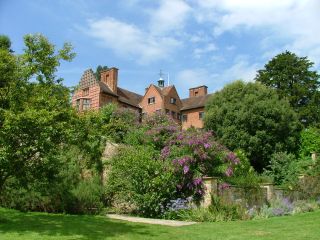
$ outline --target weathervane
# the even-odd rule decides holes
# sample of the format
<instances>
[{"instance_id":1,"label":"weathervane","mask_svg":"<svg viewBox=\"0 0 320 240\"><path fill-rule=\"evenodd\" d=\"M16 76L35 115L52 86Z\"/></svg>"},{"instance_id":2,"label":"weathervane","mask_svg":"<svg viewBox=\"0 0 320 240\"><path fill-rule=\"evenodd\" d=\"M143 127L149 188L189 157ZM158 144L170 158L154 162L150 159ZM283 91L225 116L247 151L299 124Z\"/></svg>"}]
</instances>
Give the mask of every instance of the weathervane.
<instances>
[{"instance_id":1,"label":"weathervane","mask_svg":"<svg viewBox=\"0 0 320 240\"><path fill-rule=\"evenodd\" d=\"M162 76L163 78L163 73L161 69L160 70L159 75L161 80L162 78L163 80Z\"/></svg>"},{"instance_id":2,"label":"weathervane","mask_svg":"<svg viewBox=\"0 0 320 240\"><path fill-rule=\"evenodd\" d=\"M160 78L159 79L160 82L161 80L164 87L164 78L163 80L164 75L165 75L161 69L160 68L159 74ZM167 81L168 87L170 85L169 74L168 72L167 74Z\"/></svg>"}]
</instances>

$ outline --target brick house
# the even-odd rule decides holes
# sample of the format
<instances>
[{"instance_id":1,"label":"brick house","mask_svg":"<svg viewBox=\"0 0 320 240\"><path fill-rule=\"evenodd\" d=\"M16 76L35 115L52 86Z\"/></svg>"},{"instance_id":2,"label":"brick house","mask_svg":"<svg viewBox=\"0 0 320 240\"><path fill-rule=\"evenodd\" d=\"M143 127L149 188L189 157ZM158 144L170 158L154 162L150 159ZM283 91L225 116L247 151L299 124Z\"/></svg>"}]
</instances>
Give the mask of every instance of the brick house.
<instances>
[{"instance_id":1,"label":"brick house","mask_svg":"<svg viewBox=\"0 0 320 240\"><path fill-rule=\"evenodd\" d=\"M80 80L78 88L75 91L72 97L72 105L77 108L78 111L84 111L90 109L98 110L101 107L109 103L114 103L118 104L122 107L129 108L143 115L146 115L154 113L164 113L168 114L179 123L181 123L183 129L191 127L202 128L203 126L204 106L210 94L207 93L207 87L205 86L194 87L189 89L189 98L181 99L180 98L174 85L164 86L164 80L160 78L157 86L151 83L145 90L144 97L138 94L122 88L118 87L118 68L110 68L101 72L101 80L99 81L95 76L94 72L90 69L84 72Z\"/></svg>"}]
</instances>

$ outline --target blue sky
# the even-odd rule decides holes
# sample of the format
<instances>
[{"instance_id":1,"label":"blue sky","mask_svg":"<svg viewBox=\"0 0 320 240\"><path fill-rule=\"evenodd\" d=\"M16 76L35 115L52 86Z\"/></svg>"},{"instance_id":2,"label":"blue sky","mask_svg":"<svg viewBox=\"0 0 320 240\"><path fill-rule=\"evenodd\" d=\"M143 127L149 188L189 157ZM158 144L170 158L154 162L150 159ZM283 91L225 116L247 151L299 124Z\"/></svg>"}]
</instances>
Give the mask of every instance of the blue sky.
<instances>
[{"instance_id":1,"label":"blue sky","mask_svg":"<svg viewBox=\"0 0 320 240\"><path fill-rule=\"evenodd\" d=\"M8 35L13 43L12 48L19 54L23 48L23 36L28 33L42 33L59 48L66 42L71 42L77 55L71 63L62 63L57 75L64 78L66 86L73 86L77 84L84 70L90 68L95 69L97 65L105 65L119 68L119 86L143 94L145 87L158 80L160 69L169 74L171 84L175 85L181 97L187 97L189 88L206 84L211 92L221 89L224 85L237 79L251 81L258 70L275 55L285 50L293 51L300 56L306 56L315 63L315 69L320 70L320 0L166 0L153 1L147 0L97 0L93 1L77 0L0 0L0 34Z\"/></svg>"}]
</instances>

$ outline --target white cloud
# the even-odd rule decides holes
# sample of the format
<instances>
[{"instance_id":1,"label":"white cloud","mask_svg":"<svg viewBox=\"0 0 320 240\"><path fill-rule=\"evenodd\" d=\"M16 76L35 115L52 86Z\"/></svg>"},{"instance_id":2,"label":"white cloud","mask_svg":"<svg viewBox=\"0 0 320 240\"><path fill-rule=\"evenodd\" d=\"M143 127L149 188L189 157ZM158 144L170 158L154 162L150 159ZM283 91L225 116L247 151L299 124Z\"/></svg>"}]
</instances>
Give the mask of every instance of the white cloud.
<instances>
[{"instance_id":1,"label":"white cloud","mask_svg":"<svg viewBox=\"0 0 320 240\"><path fill-rule=\"evenodd\" d=\"M85 30L89 35L99 40L103 47L112 49L117 54L128 58L137 59L139 63L145 64L154 61L168 57L180 44L176 39L169 37L156 37L132 24L128 24L117 20L113 18L105 18L101 20L90 20L88 23L88 29Z\"/></svg>"},{"instance_id":2,"label":"white cloud","mask_svg":"<svg viewBox=\"0 0 320 240\"><path fill-rule=\"evenodd\" d=\"M225 83L231 82L235 80L239 80L240 79L244 81L253 81L256 75L257 71L261 66L257 63L252 64L249 62L247 57L242 56L238 56L235 60L233 65L230 67L224 70L222 74L218 76L220 80Z\"/></svg>"},{"instance_id":3,"label":"white cloud","mask_svg":"<svg viewBox=\"0 0 320 240\"><path fill-rule=\"evenodd\" d=\"M311 60L316 61L319 65L320 53L319 45L320 39L320 33L319 28L320 16L319 12L320 8L320 1L318 0L236 0L200 0L195 4L198 10L194 11L196 19L200 22L212 22L213 32L217 37L227 31L252 30L260 31L263 34L268 35L269 44L267 51L271 50L275 44L282 44L282 47L300 54L310 56Z\"/></svg>"},{"instance_id":4,"label":"white cloud","mask_svg":"<svg viewBox=\"0 0 320 240\"><path fill-rule=\"evenodd\" d=\"M154 11L150 11L151 20L150 23L150 32L156 35L160 35L168 33L174 30L178 30L182 29L189 14L191 10L191 8L185 1L181 0L162 0L159 8Z\"/></svg>"},{"instance_id":5,"label":"white cloud","mask_svg":"<svg viewBox=\"0 0 320 240\"><path fill-rule=\"evenodd\" d=\"M179 90L179 95L183 97L183 98L188 97L188 92L189 88L195 87L197 86L206 85L210 88L209 86L213 83L214 79L216 79L216 74L214 74L210 73L207 69L203 68L195 68L193 69L184 69L178 72L175 79L173 83ZM209 89L210 92L214 89Z\"/></svg>"},{"instance_id":6,"label":"white cloud","mask_svg":"<svg viewBox=\"0 0 320 240\"><path fill-rule=\"evenodd\" d=\"M211 43L201 48L195 48L193 52L193 53L195 57L196 58L200 58L205 54L212 52L218 49L215 45L216 44Z\"/></svg>"}]
</instances>

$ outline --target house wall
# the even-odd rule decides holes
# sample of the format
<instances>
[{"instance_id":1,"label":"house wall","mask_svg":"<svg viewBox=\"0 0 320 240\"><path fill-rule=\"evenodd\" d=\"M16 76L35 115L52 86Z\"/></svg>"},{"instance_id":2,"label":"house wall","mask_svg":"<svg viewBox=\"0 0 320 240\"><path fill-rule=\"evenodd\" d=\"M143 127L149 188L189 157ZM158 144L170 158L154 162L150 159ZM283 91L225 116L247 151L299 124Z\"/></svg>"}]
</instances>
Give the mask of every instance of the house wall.
<instances>
[{"instance_id":1,"label":"house wall","mask_svg":"<svg viewBox=\"0 0 320 240\"><path fill-rule=\"evenodd\" d=\"M203 96L207 95L207 86L198 86L200 87L190 88L189 91L189 97Z\"/></svg>"},{"instance_id":2,"label":"house wall","mask_svg":"<svg viewBox=\"0 0 320 240\"><path fill-rule=\"evenodd\" d=\"M107 104L112 103L116 103L118 102L116 97L103 93L100 93L100 107L102 107Z\"/></svg>"},{"instance_id":3,"label":"house wall","mask_svg":"<svg viewBox=\"0 0 320 240\"><path fill-rule=\"evenodd\" d=\"M163 100L158 90L152 85L150 85L150 86L146 92L140 104L143 113L145 113L149 114L154 113L159 109L163 110ZM155 97L155 103L151 104L148 103L148 99L152 97Z\"/></svg>"},{"instance_id":4,"label":"house wall","mask_svg":"<svg viewBox=\"0 0 320 240\"><path fill-rule=\"evenodd\" d=\"M79 111L83 111L83 99L90 99L90 109L93 109L98 110L100 106L100 88L98 84L94 84L87 88L81 89L76 90L72 98L72 106L76 107L77 103L77 100L80 100L80 107ZM86 92L86 89L88 89L88 92Z\"/></svg>"},{"instance_id":5,"label":"house wall","mask_svg":"<svg viewBox=\"0 0 320 240\"><path fill-rule=\"evenodd\" d=\"M204 107L200 108L198 108L187 110L181 111L181 115L187 115L187 120L186 122L182 121L182 129L186 129L192 127L199 128L203 128L203 120L199 119L199 114L200 112L204 112Z\"/></svg>"},{"instance_id":6,"label":"house wall","mask_svg":"<svg viewBox=\"0 0 320 240\"><path fill-rule=\"evenodd\" d=\"M164 97L163 106L163 113L166 113L166 109L168 109L170 111L169 115L171 115L174 119L176 121L180 123L180 121L177 116L178 112L180 115L180 110L182 106L182 104L178 94L174 87L172 88L168 94ZM170 102L172 97L176 99L176 104L173 104ZM175 116L172 116L172 111L175 112Z\"/></svg>"}]
</instances>

